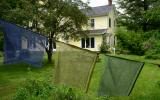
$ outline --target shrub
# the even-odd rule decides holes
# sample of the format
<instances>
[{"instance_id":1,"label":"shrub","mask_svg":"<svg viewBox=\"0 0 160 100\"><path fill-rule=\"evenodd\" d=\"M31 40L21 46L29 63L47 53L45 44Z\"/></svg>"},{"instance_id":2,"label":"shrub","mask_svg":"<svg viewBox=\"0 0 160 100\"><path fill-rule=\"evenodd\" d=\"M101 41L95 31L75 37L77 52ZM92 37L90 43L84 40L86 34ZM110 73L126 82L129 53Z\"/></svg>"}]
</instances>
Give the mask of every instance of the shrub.
<instances>
[{"instance_id":1,"label":"shrub","mask_svg":"<svg viewBox=\"0 0 160 100\"><path fill-rule=\"evenodd\" d=\"M13 98L15 99L13 100L84 100L81 98L85 98L83 96L85 95L81 94L81 92L76 90L72 88L69 88L65 86L58 86L54 85L50 82L45 81L33 80L27 80L27 82L19 88L18 89L15 94Z\"/></svg>"},{"instance_id":2,"label":"shrub","mask_svg":"<svg viewBox=\"0 0 160 100\"><path fill-rule=\"evenodd\" d=\"M145 33L145 36L146 40L143 44L144 50L146 51L145 54L145 58L152 59L160 59L160 32L155 30L156 31L150 31Z\"/></svg>"},{"instance_id":3,"label":"shrub","mask_svg":"<svg viewBox=\"0 0 160 100\"><path fill-rule=\"evenodd\" d=\"M35 80L28 80L23 86L18 89L14 97L14 100L27 100L31 99L31 100L35 98L44 99L48 99L48 96L49 98L52 94L55 88L55 87L52 86L52 84L50 84L47 82Z\"/></svg>"},{"instance_id":4,"label":"shrub","mask_svg":"<svg viewBox=\"0 0 160 100\"><path fill-rule=\"evenodd\" d=\"M148 48L148 52L147 50L146 53L144 54L146 54L145 58L152 59L160 59L160 39L159 41L155 41L154 45L153 43L152 46L149 50Z\"/></svg>"},{"instance_id":5,"label":"shrub","mask_svg":"<svg viewBox=\"0 0 160 100\"><path fill-rule=\"evenodd\" d=\"M107 43L102 43L100 47L100 52L103 53L107 53L109 48L109 45L105 44Z\"/></svg>"},{"instance_id":6,"label":"shrub","mask_svg":"<svg viewBox=\"0 0 160 100\"><path fill-rule=\"evenodd\" d=\"M139 55L143 55L144 54L143 43L144 39L143 41L143 36L142 32L137 32L129 31L124 28L120 27L121 28L117 29L117 33L116 34L117 38L117 42L118 46L117 46L119 50L123 50L128 51L133 54Z\"/></svg>"}]
</instances>

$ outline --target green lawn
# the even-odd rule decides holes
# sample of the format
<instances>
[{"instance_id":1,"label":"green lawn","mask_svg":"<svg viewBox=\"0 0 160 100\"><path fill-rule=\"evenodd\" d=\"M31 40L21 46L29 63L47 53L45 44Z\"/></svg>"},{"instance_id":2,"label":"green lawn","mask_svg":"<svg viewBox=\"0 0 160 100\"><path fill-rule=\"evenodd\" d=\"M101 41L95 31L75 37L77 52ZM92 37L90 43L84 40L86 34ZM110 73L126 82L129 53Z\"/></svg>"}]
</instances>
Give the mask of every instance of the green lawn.
<instances>
[{"instance_id":1,"label":"green lawn","mask_svg":"<svg viewBox=\"0 0 160 100\"><path fill-rule=\"evenodd\" d=\"M2 59L1 57L0 73L0 100L3 99L1 100L5 99L9 99L10 100L10 97L12 97L12 94L16 91L17 87L23 84L26 79L36 79L41 80L45 79L50 76L54 78L53 76L54 70L54 66L50 64L50 65L46 63L46 62L45 60L44 64L42 68L36 68L29 66L31 65L24 64L20 64L4 65L2 63Z\"/></svg>"},{"instance_id":2,"label":"green lawn","mask_svg":"<svg viewBox=\"0 0 160 100\"><path fill-rule=\"evenodd\" d=\"M115 55L117 56L129 59L141 61L146 62L143 68L135 85L132 92L129 97L110 97L110 99L119 100L129 99L136 100L134 99L147 100L160 100L160 97L157 96L160 94L160 68L156 65L150 64L150 62L153 63L160 63L160 60L148 60L144 59L144 57L137 56L133 55ZM105 61L104 60L104 56L106 55L100 55L100 57L101 61L97 63L93 73L93 77L91 81L89 92L89 93L93 95L97 95L95 91L97 91L97 89L99 85L100 77L102 74L104 70L104 67L102 66Z\"/></svg>"},{"instance_id":3,"label":"green lawn","mask_svg":"<svg viewBox=\"0 0 160 100\"><path fill-rule=\"evenodd\" d=\"M0 100L6 99L12 96L18 86L19 86L27 79L33 78L34 79L44 79L48 77L50 77L54 79L54 65L47 65L45 62L44 65L42 68L34 68L30 66L25 64L11 65L5 65L1 64L0 67ZM160 99L160 97L158 98L159 93L160 95L160 69L158 66L151 64L147 63L150 62L159 63L160 61L160 60L145 60L144 57L141 57L133 55L116 55L118 56L130 59L131 59L148 62L144 65L144 66L141 73L130 96L128 97L110 97L109 99L117 100L132 99L132 100L139 99L148 100L152 99L156 100ZM91 83L89 88L88 95L91 96L95 97L97 95L97 91L99 86L99 82L103 73L104 69L104 66L102 66L105 61L104 60L104 56L102 53L100 56L100 60L98 61L96 65L92 76ZM2 58L0 58L1 63L2 62Z\"/></svg>"}]
</instances>

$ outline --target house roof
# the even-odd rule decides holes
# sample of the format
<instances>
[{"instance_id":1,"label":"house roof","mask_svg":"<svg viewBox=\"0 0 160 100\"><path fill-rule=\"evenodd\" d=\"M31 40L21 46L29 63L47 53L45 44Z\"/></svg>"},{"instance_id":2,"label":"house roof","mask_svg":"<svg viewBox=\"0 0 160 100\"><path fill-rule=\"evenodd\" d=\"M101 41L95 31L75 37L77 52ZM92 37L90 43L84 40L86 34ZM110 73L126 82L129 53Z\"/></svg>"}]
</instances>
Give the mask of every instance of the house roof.
<instances>
[{"instance_id":1,"label":"house roof","mask_svg":"<svg viewBox=\"0 0 160 100\"><path fill-rule=\"evenodd\" d=\"M107 29L97 29L93 30L86 30L89 32L88 35L102 35L106 33L107 33Z\"/></svg>"},{"instance_id":2,"label":"house roof","mask_svg":"<svg viewBox=\"0 0 160 100\"><path fill-rule=\"evenodd\" d=\"M83 8L82 12L83 12L88 16L93 17L98 16L102 16L106 15L112 10L113 6L112 4L112 6L106 5L104 6L92 7L92 8L88 10L84 10Z\"/></svg>"}]
</instances>

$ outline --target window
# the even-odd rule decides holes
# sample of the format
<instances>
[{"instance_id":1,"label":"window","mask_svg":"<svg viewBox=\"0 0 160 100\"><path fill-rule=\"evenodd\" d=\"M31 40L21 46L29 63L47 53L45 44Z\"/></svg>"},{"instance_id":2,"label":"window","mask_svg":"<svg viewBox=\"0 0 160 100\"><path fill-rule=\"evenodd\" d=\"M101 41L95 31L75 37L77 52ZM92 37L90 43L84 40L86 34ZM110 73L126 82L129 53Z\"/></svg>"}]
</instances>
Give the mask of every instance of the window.
<instances>
[{"instance_id":1,"label":"window","mask_svg":"<svg viewBox=\"0 0 160 100\"><path fill-rule=\"evenodd\" d=\"M81 40L81 47L84 48L85 48L85 39L83 37Z\"/></svg>"},{"instance_id":2,"label":"window","mask_svg":"<svg viewBox=\"0 0 160 100\"><path fill-rule=\"evenodd\" d=\"M89 48L90 46L90 39L88 38L86 38L86 48Z\"/></svg>"},{"instance_id":3,"label":"window","mask_svg":"<svg viewBox=\"0 0 160 100\"><path fill-rule=\"evenodd\" d=\"M94 42L94 38L91 38L91 48L94 48L94 44L95 46Z\"/></svg>"},{"instance_id":4,"label":"window","mask_svg":"<svg viewBox=\"0 0 160 100\"><path fill-rule=\"evenodd\" d=\"M81 47L84 48L94 48L95 46L95 40L92 36L92 38L82 38L81 41Z\"/></svg>"},{"instance_id":5,"label":"window","mask_svg":"<svg viewBox=\"0 0 160 100\"><path fill-rule=\"evenodd\" d=\"M111 18L109 18L109 26L111 29Z\"/></svg>"},{"instance_id":6,"label":"window","mask_svg":"<svg viewBox=\"0 0 160 100\"><path fill-rule=\"evenodd\" d=\"M95 24L95 20L93 19L91 19L91 23L90 23L92 28L94 28Z\"/></svg>"}]
</instances>

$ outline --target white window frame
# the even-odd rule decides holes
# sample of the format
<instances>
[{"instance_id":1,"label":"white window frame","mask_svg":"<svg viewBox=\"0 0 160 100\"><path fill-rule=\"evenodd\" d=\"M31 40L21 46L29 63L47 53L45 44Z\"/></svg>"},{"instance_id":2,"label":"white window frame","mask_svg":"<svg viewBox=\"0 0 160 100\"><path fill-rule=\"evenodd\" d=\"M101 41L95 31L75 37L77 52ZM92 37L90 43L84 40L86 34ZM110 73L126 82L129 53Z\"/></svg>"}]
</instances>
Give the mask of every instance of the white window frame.
<instances>
[{"instance_id":1,"label":"white window frame","mask_svg":"<svg viewBox=\"0 0 160 100\"><path fill-rule=\"evenodd\" d=\"M81 48L95 48L95 41L95 37L92 37L88 38L81 38ZM94 40L94 47L91 47L91 38L93 38ZM89 39L89 47L86 46L87 43L86 42L87 39ZM82 46L83 44L82 43L82 39L84 39L84 47Z\"/></svg>"}]
</instances>

